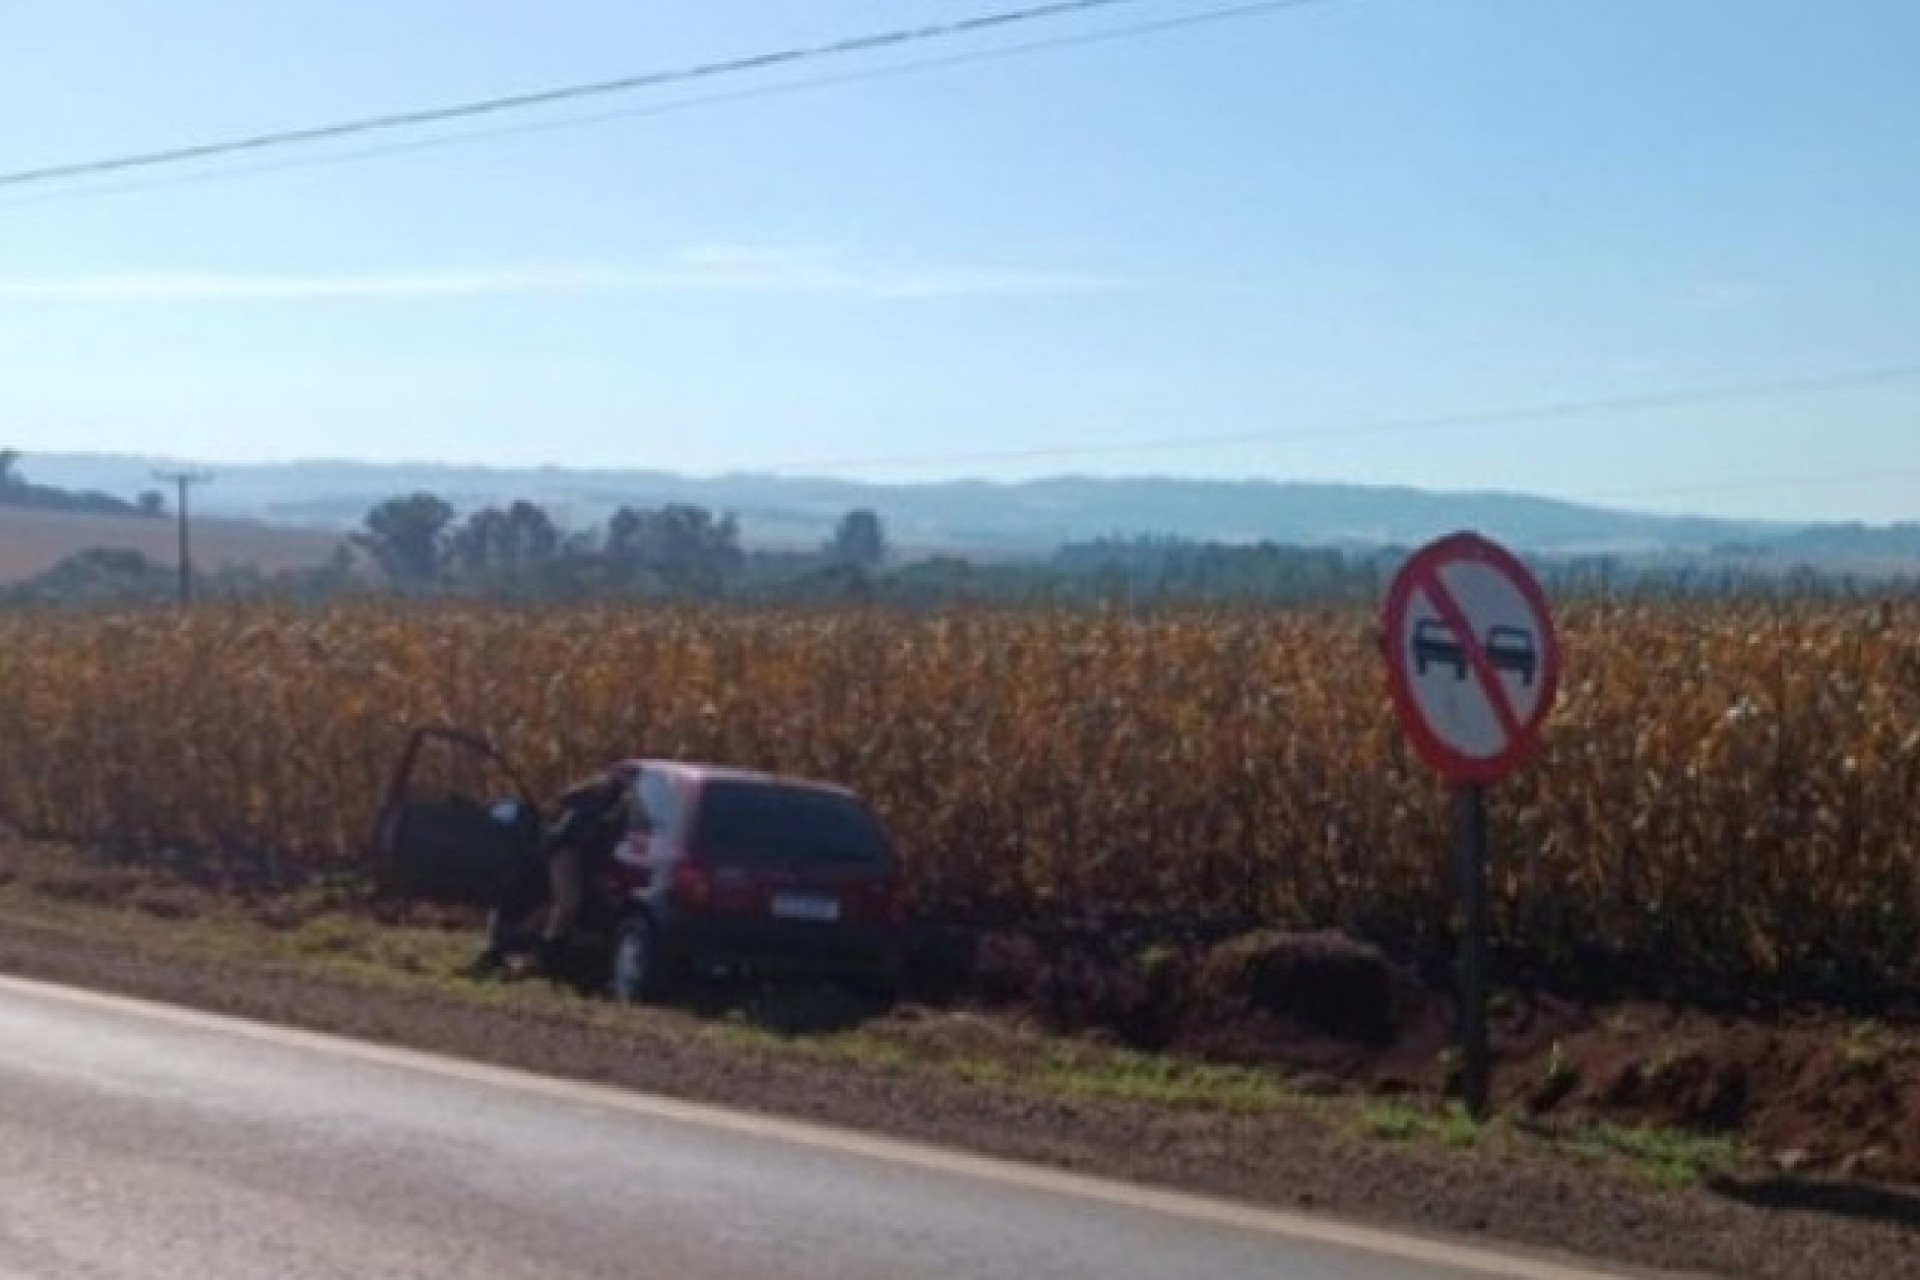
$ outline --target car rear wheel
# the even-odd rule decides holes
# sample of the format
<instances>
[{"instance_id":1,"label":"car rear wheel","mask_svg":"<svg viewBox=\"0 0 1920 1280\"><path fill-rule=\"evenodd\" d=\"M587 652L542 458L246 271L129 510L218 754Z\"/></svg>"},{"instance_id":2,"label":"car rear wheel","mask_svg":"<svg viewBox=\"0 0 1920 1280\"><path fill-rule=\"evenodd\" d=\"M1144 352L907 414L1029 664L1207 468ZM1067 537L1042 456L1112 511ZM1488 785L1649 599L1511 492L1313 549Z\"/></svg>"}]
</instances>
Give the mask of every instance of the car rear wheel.
<instances>
[{"instance_id":1,"label":"car rear wheel","mask_svg":"<svg viewBox=\"0 0 1920 1280\"><path fill-rule=\"evenodd\" d=\"M658 930L649 918L636 915L623 922L616 935L611 958L610 993L616 1001L625 1004L653 1003L664 999L670 986L668 967L661 950Z\"/></svg>"}]
</instances>

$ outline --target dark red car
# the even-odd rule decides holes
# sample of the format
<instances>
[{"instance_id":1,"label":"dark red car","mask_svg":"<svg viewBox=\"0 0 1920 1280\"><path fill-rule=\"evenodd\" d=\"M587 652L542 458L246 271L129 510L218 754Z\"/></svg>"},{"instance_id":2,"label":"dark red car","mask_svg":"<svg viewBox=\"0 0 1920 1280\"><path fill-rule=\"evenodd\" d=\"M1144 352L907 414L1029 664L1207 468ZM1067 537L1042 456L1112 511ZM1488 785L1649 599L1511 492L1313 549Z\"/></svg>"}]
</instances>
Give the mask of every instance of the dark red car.
<instances>
[{"instance_id":1,"label":"dark red car","mask_svg":"<svg viewBox=\"0 0 1920 1280\"><path fill-rule=\"evenodd\" d=\"M683 978L780 970L853 979L877 991L891 991L901 971L912 902L901 858L876 817L852 791L838 785L715 765L638 758L613 767L630 778L625 834L589 882L575 942L604 973L607 990L623 1001L653 1000L669 995ZM454 730L422 729L411 737L392 778L372 842L378 879L392 897L500 908L504 903L537 904L545 893L545 870L539 852L544 816L504 759L484 739ZM451 749L469 765L486 762L520 794L513 800L484 800L476 784L448 785L444 757L426 766L428 746Z\"/></svg>"},{"instance_id":2,"label":"dark red car","mask_svg":"<svg viewBox=\"0 0 1920 1280\"><path fill-rule=\"evenodd\" d=\"M740 967L802 968L889 983L897 973L910 911L909 888L899 856L874 815L850 790L837 785L709 765L643 759L631 763L635 775L630 834L615 850L607 873L623 909L611 943L609 988L617 998L635 1000L660 996L684 973L725 973Z\"/></svg>"}]
</instances>

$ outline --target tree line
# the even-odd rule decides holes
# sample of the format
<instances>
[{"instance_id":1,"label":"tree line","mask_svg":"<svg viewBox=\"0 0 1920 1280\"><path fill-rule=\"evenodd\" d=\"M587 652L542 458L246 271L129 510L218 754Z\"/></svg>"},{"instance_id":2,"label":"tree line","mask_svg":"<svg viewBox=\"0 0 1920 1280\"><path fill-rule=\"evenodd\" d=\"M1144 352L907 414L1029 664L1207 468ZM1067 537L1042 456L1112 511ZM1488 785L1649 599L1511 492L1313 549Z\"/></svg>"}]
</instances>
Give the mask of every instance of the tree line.
<instances>
[{"instance_id":1,"label":"tree line","mask_svg":"<svg viewBox=\"0 0 1920 1280\"><path fill-rule=\"evenodd\" d=\"M165 495L156 490L142 493L133 502L98 491L78 491L30 482L20 468L22 453L14 449L0 449L0 506L80 513L158 517L166 514Z\"/></svg>"},{"instance_id":2,"label":"tree line","mask_svg":"<svg viewBox=\"0 0 1920 1280\"><path fill-rule=\"evenodd\" d=\"M541 506L523 499L461 512L439 495L416 491L375 504L325 563L270 575L252 567L225 567L193 575L197 598L269 598L308 602L375 593L542 603L600 599L717 600L800 605L854 600L914 607L965 604L1132 608L1171 604L1364 605L1378 603L1407 548L1342 549L1261 543L1221 544L1157 536L1116 537L1069 543L1049 553L1024 557L898 556L881 515L867 508L846 511L821 543L811 548L748 548L736 517L691 504L619 507L601 524L566 528ZM1909 579L1861 578L1803 567L1784 572L1708 563L1639 563L1597 557L1535 564L1550 591L1562 598L1680 598L1907 594L1916 588ZM133 551L93 549L0 592L0 605L78 605L169 600L177 593L176 567ZM20 483L13 455L0 450L0 490Z\"/></svg>"},{"instance_id":3,"label":"tree line","mask_svg":"<svg viewBox=\"0 0 1920 1280\"><path fill-rule=\"evenodd\" d=\"M566 532L543 507L525 500L481 508L462 517L449 502L431 493L419 492L385 501L370 510L349 543L366 557L387 585L400 591L473 590L512 595L574 595L616 593L689 597L716 597L767 576L766 569L778 563L791 572L837 574L863 579L881 570L888 551L883 522L873 510L848 511L819 550L798 555L752 554L744 547L737 518L691 504L670 504L656 508L621 506L602 525Z\"/></svg>"}]
</instances>

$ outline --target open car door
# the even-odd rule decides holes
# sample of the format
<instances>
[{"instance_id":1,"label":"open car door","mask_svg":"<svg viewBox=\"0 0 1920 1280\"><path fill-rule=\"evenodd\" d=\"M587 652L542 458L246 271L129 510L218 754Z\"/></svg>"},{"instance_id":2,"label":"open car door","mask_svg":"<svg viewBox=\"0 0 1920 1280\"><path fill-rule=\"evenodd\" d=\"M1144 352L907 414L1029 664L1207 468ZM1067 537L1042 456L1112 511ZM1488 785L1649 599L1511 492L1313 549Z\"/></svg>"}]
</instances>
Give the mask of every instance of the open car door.
<instances>
[{"instance_id":1,"label":"open car door","mask_svg":"<svg viewBox=\"0 0 1920 1280\"><path fill-rule=\"evenodd\" d=\"M482 736L452 728L423 726L411 732L389 781L375 824L371 852L376 888L383 897L453 906L491 906L541 872L537 852L542 820L538 807L504 755Z\"/></svg>"}]
</instances>

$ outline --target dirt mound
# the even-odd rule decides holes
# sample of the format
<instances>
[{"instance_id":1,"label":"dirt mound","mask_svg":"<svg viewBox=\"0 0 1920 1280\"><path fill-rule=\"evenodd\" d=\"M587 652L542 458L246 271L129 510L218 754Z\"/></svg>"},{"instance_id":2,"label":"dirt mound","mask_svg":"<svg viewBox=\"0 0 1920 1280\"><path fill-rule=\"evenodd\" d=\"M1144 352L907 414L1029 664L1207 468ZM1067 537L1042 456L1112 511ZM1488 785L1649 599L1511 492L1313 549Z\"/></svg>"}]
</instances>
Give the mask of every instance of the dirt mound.
<instances>
[{"instance_id":1,"label":"dirt mound","mask_svg":"<svg viewBox=\"0 0 1920 1280\"><path fill-rule=\"evenodd\" d=\"M1179 989L1172 970L1119 952L1110 943L1093 936L1045 936L1034 933L1005 931L983 934L973 948L969 975L962 987L963 996L994 1007L1014 1007L1061 1031L1109 1031L1138 1048L1159 1048L1168 1044L1179 1007Z\"/></svg>"},{"instance_id":2,"label":"dirt mound","mask_svg":"<svg viewBox=\"0 0 1920 1280\"><path fill-rule=\"evenodd\" d=\"M1398 1034L1408 987L1377 948L1335 932L1304 933L1260 932L1214 947L1202 961L1192 986L1193 1018L1217 1021L1223 1014L1241 1021L1248 1016L1276 1019L1305 1033L1376 1049L1390 1045Z\"/></svg>"},{"instance_id":3,"label":"dirt mound","mask_svg":"<svg viewBox=\"0 0 1920 1280\"><path fill-rule=\"evenodd\" d=\"M1445 999L1426 990L1373 946L1334 932L1255 931L1209 945L1196 940L1140 944L1123 936L1002 930L979 937L961 990L964 998L990 1007L1014 1009L1058 1031L1105 1033L1140 1049L1180 1051L1222 1061L1287 1065L1300 1070L1343 1074L1391 1072L1411 1089L1431 1073L1425 1069L1443 1043L1449 1019Z\"/></svg>"},{"instance_id":4,"label":"dirt mound","mask_svg":"<svg viewBox=\"0 0 1920 1280\"><path fill-rule=\"evenodd\" d=\"M1510 1099L1537 1111L1591 1114L1745 1137L1784 1171L1816 1170L1906 1182L1920 1182L1920 1035L1882 1025L1811 1016L1775 1027L1648 1008L1614 1010L1590 1028L1555 1045L1550 1056L1510 1062L1504 1071Z\"/></svg>"}]
</instances>

